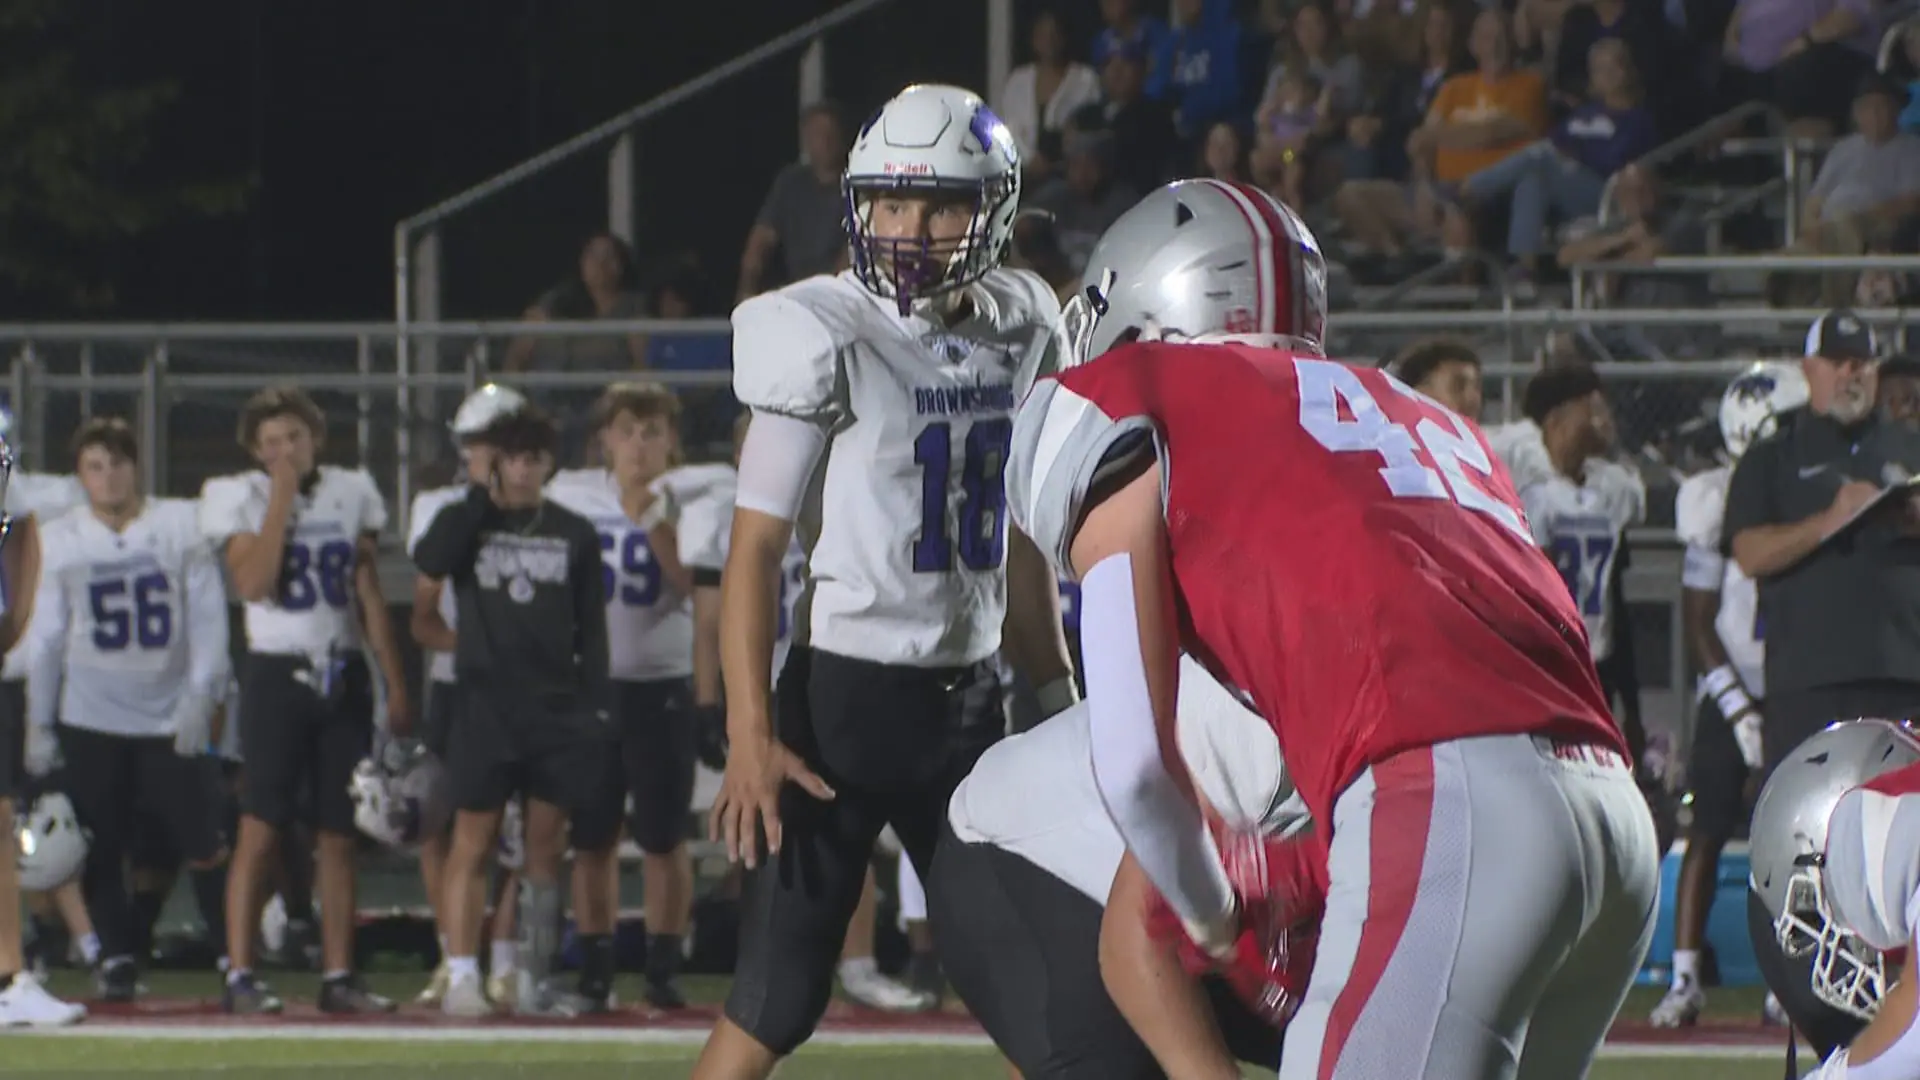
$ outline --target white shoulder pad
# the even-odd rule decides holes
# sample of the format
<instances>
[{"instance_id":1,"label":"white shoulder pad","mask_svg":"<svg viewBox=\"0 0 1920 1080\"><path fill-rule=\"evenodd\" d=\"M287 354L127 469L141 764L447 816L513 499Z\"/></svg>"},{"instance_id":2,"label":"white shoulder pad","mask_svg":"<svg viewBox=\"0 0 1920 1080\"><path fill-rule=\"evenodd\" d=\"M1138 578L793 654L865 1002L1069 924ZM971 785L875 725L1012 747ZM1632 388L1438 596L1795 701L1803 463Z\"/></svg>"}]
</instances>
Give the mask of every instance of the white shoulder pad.
<instances>
[{"instance_id":1,"label":"white shoulder pad","mask_svg":"<svg viewBox=\"0 0 1920 1080\"><path fill-rule=\"evenodd\" d=\"M1152 423L1144 416L1111 418L1090 400L1051 379L1038 382L1017 410L1006 478L1011 513L1017 526L1054 561L1056 569L1071 577L1070 548L1086 496L1102 470L1115 446L1133 439L1152 440Z\"/></svg>"},{"instance_id":2,"label":"white shoulder pad","mask_svg":"<svg viewBox=\"0 0 1920 1080\"><path fill-rule=\"evenodd\" d=\"M468 489L465 485L452 485L426 491L416 495L411 507L408 521L409 531L406 541L407 550L410 557L414 547L430 525L441 509L464 498Z\"/></svg>"},{"instance_id":3,"label":"white shoulder pad","mask_svg":"<svg viewBox=\"0 0 1920 1080\"><path fill-rule=\"evenodd\" d=\"M15 472L10 476L5 495L5 508L8 513L22 517L33 515L44 521L86 503L86 495L77 478L70 474L53 474L30 472Z\"/></svg>"},{"instance_id":4,"label":"white shoulder pad","mask_svg":"<svg viewBox=\"0 0 1920 1080\"><path fill-rule=\"evenodd\" d=\"M1176 739L1183 760L1197 787L1225 822L1235 828L1290 833L1308 823L1304 804L1287 772L1280 747L1272 728L1192 658L1183 654L1179 662L1179 684L1176 711Z\"/></svg>"},{"instance_id":5,"label":"white shoulder pad","mask_svg":"<svg viewBox=\"0 0 1920 1080\"><path fill-rule=\"evenodd\" d=\"M672 497L683 506L707 498L710 490L717 486L724 486L730 492L735 484L737 474L732 466L719 463L709 463L673 468L659 477L652 486L656 493Z\"/></svg>"},{"instance_id":6,"label":"white shoulder pad","mask_svg":"<svg viewBox=\"0 0 1920 1080\"><path fill-rule=\"evenodd\" d=\"M78 538L83 514L91 512L85 508L74 508L38 523L42 556L42 574L43 578L55 571L66 562L68 556L79 549Z\"/></svg>"},{"instance_id":7,"label":"white shoulder pad","mask_svg":"<svg viewBox=\"0 0 1920 1080\"><path fill-rule=\"evenodd\" d=\"M252 533L258 529L253 506L256 501L256 473L243 473L208 479L203 486L199 502L199 526L203 536L216 545L221 544L237 533Z\"/></svg>"},{"instance_id":8,"label":"white shoulder pad","mask_svg":"<svg viewBox=\"0 0 1920 1080\"><path fill-rule=\"evenodd\" d=\"M1002 268L987 275L981 282L990 292L998 309L998 324L1004 328L1028 327L1031 341L1021 356L1015 386L1016 400L1025 396L1037 380L1058 372L1067 347L1058 299L1051 286L1031 271Z\"/></svg>"},{"instance_id":9,"label":"white shoulder pad","mask_svg":"<svg viewBox=\"0 0 1920 1080\"><path fill-rule=\"evenodd\" d=\"M204 541L199 525L199 508L196 500L176 498L158 498L150 501L148 512L155 514L157 522L166 533L178 539L184 544Z\"/></svg>"},{"instance_id":10,"label":"white shoulder pad","mask_svg":"<svg viewBox=\"0 0 1920 1080\"><path fill-rule=\"evenodd\" d=\"M357 491L360 502L360 509L357 533L376 533L385 530L389 517L386 502L370 472L364 469L340 470Z\"/></svg>"},{"instance_id":11,"label":"white shoulder pad","mask_svg":"<svg viewBox=\"0 0 1920 1080\"><path fill-rule=\"evenodd\" d=\"M683 565L698 569L721 570L725 565L738 479L731 468L716 473L682 504L678 536Z\"/></svg>"},{"instance_id":12,"label":"white shoulder pad","mask_svg":"<svg viewBox=\"0 0 1920 1080\"><path fill-rule=\"evenodd\" d=\"M1629 466L1613 460L1596 459L1588 462L1587 467L1592 474L1591 481L1602 494L1609 506L1615 508L1626 525L1639 524L1646 519L1646 489L1644 481L1636 470Z\"/></svg>"},{"instance_id":13,"label":"white shoulder pad","mask_svg":"<svg viewBox=\"0 0 1920 1080\"><path fill-rule=\"evenodd\" d=\"M839 349L857 337L860 327L876 315L871 300L863 294L850 295L840 278L816 277L744 301L732 313L735 398L749 408L812 420L835 419L844 409Z\"/></svg>"},{"instance_id":14,"label":"white shoulder pad","mask_svg":"<svg viewBox=\"0 0 1920 1080\"><path fill-rule=\"evenodd\" d=\"M1720 550L1730 468L1721 466L1686 478L1678 489L1675 505L1675 526L1678 537L1686 547L1716 552Z\"/></svg>"},{"instance_id":15,"label":"white shoulder pad","mask_svg":"<svg viewBox=\"0 0 1920 1080\"><path fill-rule=\"evenodd\" d=\"M1489 444L1507 467L1517 490L1551 479L1555 474L1537 426L1528 421L1518 421L1487 432Z\"/></svg>"}]
</instances>

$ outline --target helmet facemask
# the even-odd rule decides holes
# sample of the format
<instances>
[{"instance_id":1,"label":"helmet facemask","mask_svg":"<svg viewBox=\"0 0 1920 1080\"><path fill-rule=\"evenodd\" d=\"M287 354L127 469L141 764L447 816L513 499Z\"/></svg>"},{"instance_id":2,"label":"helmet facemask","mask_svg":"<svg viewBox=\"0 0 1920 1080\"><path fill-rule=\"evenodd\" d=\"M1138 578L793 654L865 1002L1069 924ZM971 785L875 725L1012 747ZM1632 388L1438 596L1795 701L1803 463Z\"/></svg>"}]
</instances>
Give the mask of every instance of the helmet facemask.
<instances>
[{"instance_id":1,"label":"helmet facemask","mask_svg":"<svg viewBox=\"0 0 1920 1080\"><path fill-rule=\"evenodd\" d=\"M909 315L914 304L971 285L1001 264L1009 248L1011 218L1020 191L1016 172L979 180L949 180L932 177L884 177L847 175L843 180L844 212L853 272L868 290L878 296L895 299L901 316ZM875 201L889 197L927 199L937 207L958 199L974 209L966 230L958 237L935 240L924 236L896 238L877 236L871 223Z\"/></svg>"},{"instance_id":2,"label":"helmet facemask","mask_svg":"<svg viewBox=\"0 0 1920 1080\"><path fill-rule=\"evenodd\" d=\"M1786 957L1797 960L1811 959L1811 989L1827 1005L1864 1020L1872 1020L1886 989L1883 954L1840 925L1827 901L1823 885L1824 856L1809 853L1796 861L1794 872L1788 880L1785 905L1774 923L1778 943Z\"/></svg>"}]
</instances>

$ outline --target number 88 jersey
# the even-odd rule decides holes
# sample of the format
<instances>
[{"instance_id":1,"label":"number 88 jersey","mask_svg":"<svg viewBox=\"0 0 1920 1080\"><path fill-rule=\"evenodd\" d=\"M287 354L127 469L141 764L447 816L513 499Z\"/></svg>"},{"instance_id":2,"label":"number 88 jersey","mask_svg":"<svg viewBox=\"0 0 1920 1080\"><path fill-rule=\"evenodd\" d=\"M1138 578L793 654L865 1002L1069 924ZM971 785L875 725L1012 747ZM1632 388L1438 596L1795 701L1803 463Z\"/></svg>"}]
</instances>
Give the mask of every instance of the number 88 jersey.
<instances>
[{"instance_id":1,"label":"number 88 jersey","mask_svg":"<svg viewBox=\"0 0 1920 1080\"><path fill-rule=\"evenodd\" d=\"M322 466L306 491L295 499L283 554L281 575L273 598L245 603L244 618L249 650L255 653L323 657L333 651L358 651L362 638L354 610L354 579L360 539L386 527L386 505L370 475L363 470ZM236 534L258 534L264 524L272 482L262 471L210 479L203 487L200 503L200 532L218 549Z\"/></svg>"},{"instance_id":2,"label":"number 88 jersey","mask_svg":"<svg viewBox=\"0 0 1920 1080\"><path fill-rule=\"evenodd\" d=\"M1534 545L1509 478L1474 425L1383 372L1250 345L1144 343L1121 346L1036 387L1016 418L1008 491L1015 520L1063 568L1090 489L1137 453L1157 453L1182 648L1268 719L1313 817L1329 822L1336 795L1368 766L1406 750L1477 736L1539 732L1622 749L1589 655L1581 622L1555 569Z\"/></svg>"}]
</instances>

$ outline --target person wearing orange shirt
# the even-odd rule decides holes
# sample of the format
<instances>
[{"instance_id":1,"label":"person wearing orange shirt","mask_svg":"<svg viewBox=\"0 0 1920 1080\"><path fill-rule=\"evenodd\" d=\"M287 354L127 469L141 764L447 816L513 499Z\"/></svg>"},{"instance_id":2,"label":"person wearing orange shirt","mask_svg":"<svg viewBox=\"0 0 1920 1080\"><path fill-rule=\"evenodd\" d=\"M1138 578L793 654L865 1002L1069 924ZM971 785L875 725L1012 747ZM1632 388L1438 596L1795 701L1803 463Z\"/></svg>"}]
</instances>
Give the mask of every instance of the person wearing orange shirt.
<instances>
[{"instance_id":1,"label":"person wearing orange shirt","mask_svg":"<svg viewBox=\"0 0 1920 1080\"><path fill-rule=\"evenodd\" d=\"M1491 7L1478 13L1468 45L1479 70L1451 77L1440 87L1423 126L1410 137L1409 150L1416 158L1431 159L1433 180L1452 189L1474 174L1496 164L1543 137L1548 124L1546 84L1537 70L1512 68L1513 46L1507 14Z\"/></svg>"}]
</instances>

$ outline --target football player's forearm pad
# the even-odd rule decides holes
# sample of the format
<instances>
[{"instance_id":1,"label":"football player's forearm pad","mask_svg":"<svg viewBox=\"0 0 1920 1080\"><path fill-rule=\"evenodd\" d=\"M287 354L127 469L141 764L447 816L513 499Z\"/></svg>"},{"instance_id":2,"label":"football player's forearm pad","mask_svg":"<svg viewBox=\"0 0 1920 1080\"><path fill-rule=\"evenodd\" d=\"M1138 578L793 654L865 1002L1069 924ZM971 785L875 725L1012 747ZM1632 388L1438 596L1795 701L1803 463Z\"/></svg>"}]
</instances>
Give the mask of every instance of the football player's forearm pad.
<instances>
[{"instance_id":1,"label":"football player's forearm pad","mask_svg":"<svg viewBox=\"0 0 1920 1080\"><path fill-rule=\"evenodd\" d=\"M827 444L827 430L820 424L776 413L756 412L741 450L736 506L770 515L791 522L798 513L816 465Z\"/></svg>"}]
</instances>

